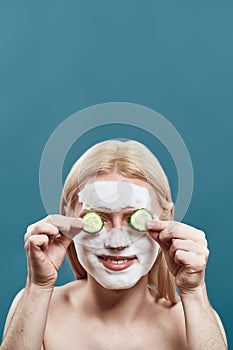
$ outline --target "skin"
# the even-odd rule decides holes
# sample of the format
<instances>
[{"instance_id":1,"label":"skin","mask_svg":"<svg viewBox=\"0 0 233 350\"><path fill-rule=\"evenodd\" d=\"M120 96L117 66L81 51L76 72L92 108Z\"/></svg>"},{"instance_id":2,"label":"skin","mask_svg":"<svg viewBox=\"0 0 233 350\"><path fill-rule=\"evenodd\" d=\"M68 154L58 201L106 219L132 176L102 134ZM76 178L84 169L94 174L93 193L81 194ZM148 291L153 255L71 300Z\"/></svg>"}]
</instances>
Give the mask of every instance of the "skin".
<instances>
[{"instance_id":1,"label":"skin","mask_svg":"<svg viewBox=\"0 0 233 350\"><path fill-rule=\"evenodd\" d=\"M0 350L38 350L42 349L51 350L77 349L104 350L117 350L121 348L127 350L147 349L180 350L184 349L195 350L220 350L227 349L225 335L220 319L209 304L204 279L206 265L209 253L204 233L197 229L184 224L171 221L158 221L148 223L149 233L154 240L159 243L163 251L170 270L174 275L180 293L181 301L172 306L165 299L155 303L147 288L147 275L143 276L132 288L121 290L110 290L103 287L90 275L87 280L76 281L60 287L54 287L58 271L72 237L80 231L83 225L83 220L54 215L46 218L28 227L25 237L25 246L28 262L28 276L25 289L20 292L13 303L7 319L5 330L5 336ZM120 227L125 214L121 211L111 214L111 222L113 227ZM122 180L122 176L116 173L111 173L97 180ZM159 208L156 196L151 189L154 206L153 210L155 214ZM142 186L147 186L139 179L127 179ZM81 207L77 202L76 211L78 216L81 212ZM123 247L115 247L114 252L122 252Z\"/></svg>"}]
</instances>

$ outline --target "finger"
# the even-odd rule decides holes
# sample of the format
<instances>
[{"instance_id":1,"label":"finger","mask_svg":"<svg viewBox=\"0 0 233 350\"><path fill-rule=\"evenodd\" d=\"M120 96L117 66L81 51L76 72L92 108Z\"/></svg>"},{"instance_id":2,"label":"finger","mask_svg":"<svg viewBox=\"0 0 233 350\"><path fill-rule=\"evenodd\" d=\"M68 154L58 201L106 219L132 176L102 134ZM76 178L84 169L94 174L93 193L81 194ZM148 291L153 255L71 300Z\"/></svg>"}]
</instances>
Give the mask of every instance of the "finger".
<instances>
[{"instance_id":1,"label":"finger","mask_svg":"<svg viewBox=\"0 0 233 350\"><path fill-rule=\"evenodd\" d=\"M146 225L149 230L153 230L159 232L163 231L165 229L169 227L167 226L173 222L171 221L160 220L155 218L156 219L151 220L146 223Z\"/></svg>"},{"instance_id":2,"label":"finger","mask_svg":"<svg viewBox=\"0 0 233 350\"><path fill-rule=\"evenodd\" d=\"M161 226L163 227L167 227L161 231L160 232L159 238L161 242L165 243L175 238L182 239L186 239L191 240L198 243L198 242L206 246L207 246L207 241L205 237L205 233L203 231L196 228L183 223L181 223L174 221L169 221L171 222L166 222ZM156 229L156 222L153 227L153 229Z\"/></svg>"},{"instance_id":3,"label":"finger","mask_svg":"<svg viewBox=\"0 0 233 350\"><path fill-rule=\"evenodd\" d=\"M203 231L189 225L175 221L155 220L151 220L153 221L150 221L146 224L149 229L152 233L154 231L161 233L160 238L162 240L170 239L175 238L188 239L192 239L192 237L194 241L202 241L206 243L205 233Z\"/></svg>"},{"instance_id":4,"label":"finger","mask_svg":"<svg viewBox=\"0 0 233 350\"><path fill-rule=\"evenodd\" d=\"M50 215L44 220L51 223L57 227L60 233L61 232L62 233L70 239L71 239L79 233L84 225L84 221L80 218L67 217L62 215L56 214L52 215Z\"/></svg>"},{"instance_id":5,"label":"finger","mask_svg":"<svg viewBox=\"0 0 233 350\"><path fill-rule=\"evenodd\" d=\"M183 226L178 226L175 230L171 231L168 232L166 229L161 232L159 236L160 241L165 245L171 245L171 242L173 239L190 240L194 242L203 246L207 247L207 240L206 240L204 232L191 227L188 228Z\"/></svg>"},{"instance_id":6,"label":"finger","mask_svg":"<svg viewBox=\"0 0 233 350\"><path fill-rule=\"evenodd\" d=\"M208 249L204 246L196 243L191 240L186 240L174 239L173 238L172 243L169 249L169 255L172 257L174 257L177 250L181 250L194 253L200 255L208 255Z\"/></svg>"},{"instance_id":7,"label":"finger","mask_svg":"<svg viewBox=\"0 0 233 350\"><path fill-rule=\"evenodd\" d=\"M27 227L27 229L26 233L24 237L25 243L31 235L45 234L49 236L53 236L56 237L59 233L59 232L58 228L50 223L49 223L42 221L38 221L38 222Z\"/></svg>"},{"instance_id":8,"label":"finger","mask_svg":"<svg viewBox=\"0 0 233 350\"><path fill-rule=\"evenodd\" d=\"M192 252L188 252L183 250L177 250L174 257L175 262L179 265L184 265L187 271L192 273L197 272L203 271L206 265L206 257L198 255Z\"/></svg>"},{"instance_id":9,"label":"finger","mask_svg":"<svg viewBox=\"0 0 233 350\"><path fill-rule=\"evenodd\" d=\"M72 239L68 237L63 234L59 234L52 242L51 243L51 238L50 240L51 244L52 243L55 245L62 245L65 249L66 250L71 243L72 241Z\"/></svg>"},{"instance_id":10,"label":"finger","mask_svg":"<svg viewBox=\"0 0 233 350\"><path fill-rule=\"evenodd\" d=\"M159 234L161 233L154 231L148 231L148 232L153 239L158 243L160 243L159 238Z\"/></svg>"},{"instance_id":11,"label":"finger","mask_svg":"<svg viewBox=\"0 0 233 350\"><path fill-rule=\"evenodd\" d=\"M42 234L40 235L33 235L29 237L25 244L25 250L30 253L30 256L36 255L43 250L43 251L47 250L49 242L49 239L47 235Z\"/></svg>"}]
</instances>

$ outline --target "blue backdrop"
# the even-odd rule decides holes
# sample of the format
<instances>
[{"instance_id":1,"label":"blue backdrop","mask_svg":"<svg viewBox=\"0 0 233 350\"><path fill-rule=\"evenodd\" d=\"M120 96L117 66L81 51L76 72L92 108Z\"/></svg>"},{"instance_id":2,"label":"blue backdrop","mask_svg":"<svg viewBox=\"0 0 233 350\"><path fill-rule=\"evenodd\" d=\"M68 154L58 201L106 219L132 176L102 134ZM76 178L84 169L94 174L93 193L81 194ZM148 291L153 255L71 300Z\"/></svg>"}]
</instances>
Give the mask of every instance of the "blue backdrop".
<instances>
[{"instance_id":1,"label":"blue backdrop","mask_svg":"<svg viewBox=\"0 0 233 350\"><path fill-rule=\"evenodd\" d=\"M211 252L206 277L210 301L220 314L228 334L229 348L233 345L233 335L231 331L231 322L233 313L231 260L233 239L232 226L229 222L232 215L233 175L232 153L233 145L232 129L233 69L233 23L232 18L233 4L230 0L182 1L165 0L153 1L112 1L56 0L36 2L32 1L0 0L0 102L1 190L1 247L0 329L1 333L10 304L16 292L24 286L26 274L26 262L23 244L23 237L26 226L46 215L40 197L38 178L40 158L47 140L55 128L70 115L83 108L96 104L113 101L133 102L155 109L169 120L183 137L192 158L195 178L192 202L184 221L206 231ZM141 130L119 126L115 128L110 125L105 127L98 127L82 136L78 145L74 145L67 156L64 168L64 177L76 157L92 144L107 138L133 138L143 142L150 147L154 141L152 137ZM166 161L170 156L158 145L158 156L168 174L175 196L177 185L176 173L172 164ZM58 284L71 280L73 275L66 261L61 270Z\"/></svg>"}]
</instances>

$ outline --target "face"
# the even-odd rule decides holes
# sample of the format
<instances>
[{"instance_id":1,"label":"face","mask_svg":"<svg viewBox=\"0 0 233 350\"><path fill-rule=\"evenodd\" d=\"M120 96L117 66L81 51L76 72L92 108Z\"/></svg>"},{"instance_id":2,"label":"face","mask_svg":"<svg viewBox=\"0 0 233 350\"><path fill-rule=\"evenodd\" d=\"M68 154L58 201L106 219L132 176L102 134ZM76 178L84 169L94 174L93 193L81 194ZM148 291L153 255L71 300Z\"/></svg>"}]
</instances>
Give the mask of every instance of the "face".
<instances>
[{"instance_id":1,"label":"face","mask_svg":"<svg viewBox=\"0 0 233 350\"><path fill-rule=\"evenodd\" d=\"M150 271L158 255L159 246L151 237L148 233L140 233L130 228L127 224L127 220L130 214L137 208L145 207L158 217L160 209L156 195L152 189L143 180L125 178L117 174L106 174L97 177L92 183L99 192L97 197L93 193L93 187L89 186L84 187L87 196L83 196L84 192L79 195L79 200L81 197L81 203L77 203L76 212L81 217L87 210L94 210L100 214L105 222L104 229L97 234L93 235L82 232L76 236L74 240L75 248L80 262L85 269L99 284L108 289L125 289L130 288L134 285L145 275ZM108 200L108 194L112 199L116 187L123 179L125 187L121 195L119 190L117 200Z\"/></svg>"}]
</instances>

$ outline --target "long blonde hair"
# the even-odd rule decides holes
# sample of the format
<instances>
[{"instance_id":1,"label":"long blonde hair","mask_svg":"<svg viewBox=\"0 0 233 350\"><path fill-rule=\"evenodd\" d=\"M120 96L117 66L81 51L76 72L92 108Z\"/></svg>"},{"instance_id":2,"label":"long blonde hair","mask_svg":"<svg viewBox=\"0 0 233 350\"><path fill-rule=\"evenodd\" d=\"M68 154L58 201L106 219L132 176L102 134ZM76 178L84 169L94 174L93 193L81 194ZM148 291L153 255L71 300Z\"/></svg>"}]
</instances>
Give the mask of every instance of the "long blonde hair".
<instances>
[{"instance_id":1,"label":"long blonde hair","mask_svg":"<svg viewBox=\"0 0 233 350\"><path fill-rule=\"evenodd\" d=\"M73 211L78 199L78 193L88 179L97 175L110 172L117 168L117 172L122 175L129 178L137 178L149 183L156 192L162 211L159 219L169 220L173 206L168 180L159 162L149 149L142 144L136 141L130 141L108 140L95 145L88 150L76 161L66 179L63 189L61 201L61 214L65 215L67 206ZM164 256L161 249L155 263L149 273L148 278L148 285L150 292L154 295L156 299L164 298L173 303L177 303L174 278L168 269ZM67 251L68 257L77 279L83 279L87 278L87 273L80 263L75 250L74 244L71 243Z\"/></svg>"}]
</instances>

